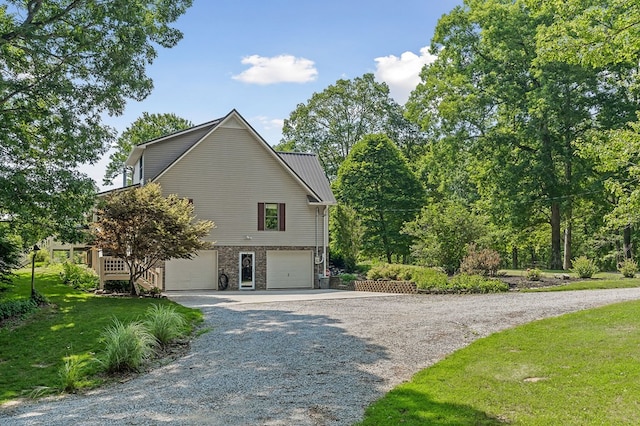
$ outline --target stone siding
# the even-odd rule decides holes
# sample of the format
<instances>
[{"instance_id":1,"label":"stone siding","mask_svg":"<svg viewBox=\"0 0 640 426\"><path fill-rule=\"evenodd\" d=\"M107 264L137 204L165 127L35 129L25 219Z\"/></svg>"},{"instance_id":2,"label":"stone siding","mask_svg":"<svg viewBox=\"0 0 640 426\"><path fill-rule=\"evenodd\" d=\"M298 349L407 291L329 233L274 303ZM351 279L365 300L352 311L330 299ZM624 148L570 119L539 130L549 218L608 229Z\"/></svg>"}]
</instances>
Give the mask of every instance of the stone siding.
<instances>
[{"instance_id":1,"label":"stone siding","mask_svg":"<svg viewBox=\"0 0 640 426\"><path fill-rule=\"evenodd\" d=\"M255 290L266 290L266 260L267 251L276 250L305 250L315 252L315 247L298 247L276 246L219 246L217 245L213 248L218 251L218 267L220 273L224 272L229 278L229 290L238 290L239 286L239 252L253 252L255 265ZM322 273L322 264L318 265L314 265L314 287L317 288L317 275Z\"/></svg>"}]
</instances>

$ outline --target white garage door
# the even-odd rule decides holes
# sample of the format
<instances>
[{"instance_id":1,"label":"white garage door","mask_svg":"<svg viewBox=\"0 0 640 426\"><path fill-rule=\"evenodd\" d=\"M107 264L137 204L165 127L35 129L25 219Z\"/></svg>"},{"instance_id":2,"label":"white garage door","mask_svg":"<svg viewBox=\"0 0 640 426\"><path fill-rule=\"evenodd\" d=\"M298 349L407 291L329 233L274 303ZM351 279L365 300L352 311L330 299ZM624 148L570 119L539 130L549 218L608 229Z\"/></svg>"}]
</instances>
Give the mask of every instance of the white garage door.
<instances>
[{"instance_id":1,"label":"white garage door","mask_svg":"<svg viewBox=\"0 0 640 426\"><path fill-rule=\"evenodd\" d=\"M267 289L302 288L313 288L313 260L312 251L267 251Z\"/></svg>"},{"instance_id":2,"label":"white garage door","mask_svg":"<svg viewBox=\"0 0 640 426\"><path fill-rule=\"evenodd\" d=\"M165 263L165 290L190 290L217 289L217 251L210 250L200 252L191 259L173 259Z\"/></svg>"}]
</instances>

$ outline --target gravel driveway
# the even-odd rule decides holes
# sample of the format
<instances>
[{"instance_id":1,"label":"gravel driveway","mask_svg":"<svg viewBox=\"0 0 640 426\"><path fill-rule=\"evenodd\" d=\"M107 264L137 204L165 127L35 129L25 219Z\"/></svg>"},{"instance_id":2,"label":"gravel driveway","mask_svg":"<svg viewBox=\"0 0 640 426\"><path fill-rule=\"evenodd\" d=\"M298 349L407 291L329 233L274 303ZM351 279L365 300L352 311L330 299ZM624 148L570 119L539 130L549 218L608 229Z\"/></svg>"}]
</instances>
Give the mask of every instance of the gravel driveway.
<instances>
[{"instance_id":1,"label":"gravel driveway","mask_svg":"<svg viewBox=\"0 0 640 426\"><path fill-rule=\"evenodd\" d=\"M0 424L154 425L158 424L235 425L348 425L362 418L364 408L396 385L411 378L413 374L474 340L500 330L538 319L625 300L640 299L640 288L628 289L549 293L512 293L492 295L440 296L413 295L257 303L238 303L222 298L206 299L184 296L176 299L181 303L202 308L210 331L196 339L189 354L171 364L125 383L93 391L86 395L7 404L0 408Z\"/></svg>"}]
</instances>

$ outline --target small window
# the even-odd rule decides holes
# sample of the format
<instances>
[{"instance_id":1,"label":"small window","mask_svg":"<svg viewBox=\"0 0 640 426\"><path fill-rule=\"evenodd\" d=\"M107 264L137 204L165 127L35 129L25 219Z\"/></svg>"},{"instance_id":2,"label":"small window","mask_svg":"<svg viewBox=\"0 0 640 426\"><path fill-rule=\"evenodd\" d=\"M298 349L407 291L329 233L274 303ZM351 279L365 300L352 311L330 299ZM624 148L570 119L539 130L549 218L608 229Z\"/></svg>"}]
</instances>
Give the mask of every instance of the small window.
<instances>
[{"instance_id":1,"label":"small window","mask_svg":"<svg viewBox=\"0 0 640 426\"><path fill-rule=\"evenodd\" d=\"M258 230L261 231L267 230L276 231L285 231L285 203L258 203Z\"/></svg>"},{"instance_id":2,"label":"small window","mask_svg":"<svg viewBox=\"0 0 640 426\"><path fill-rule=\"evenodd\" d=\"M274 203L265 203L265 230L279 230L278 213L278 204Z\"/></svg>"}]
</instances>

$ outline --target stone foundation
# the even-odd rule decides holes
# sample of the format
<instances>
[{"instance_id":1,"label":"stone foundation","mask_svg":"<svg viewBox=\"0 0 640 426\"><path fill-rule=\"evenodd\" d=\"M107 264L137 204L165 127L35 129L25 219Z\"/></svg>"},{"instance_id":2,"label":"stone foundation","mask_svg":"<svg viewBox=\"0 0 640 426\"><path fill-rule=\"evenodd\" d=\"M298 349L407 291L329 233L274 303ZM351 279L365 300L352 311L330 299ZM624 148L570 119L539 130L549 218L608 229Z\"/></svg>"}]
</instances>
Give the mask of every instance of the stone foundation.
<instances>
[{"instance_id":1,"label":"stone foundation","mask_svg":"<svg viewBox=\"0 0 640 426\"><path fill-rule=\"evenodd\" d=\"M276 250L306 250L315 252L315 247L294 247L272 246L219 246L217 245L213 248L218 251L218 265L219 273L224 272L229 278L229 290L238 290L239 286L239 254L242 252L250 252L254 253L255 269L255 290L266 290L266 255L267 251ZM314 265L314 287L318 288L317 278L318 274L322 273L322 264L318 265Z\"/></svg>"}]
</instances>

